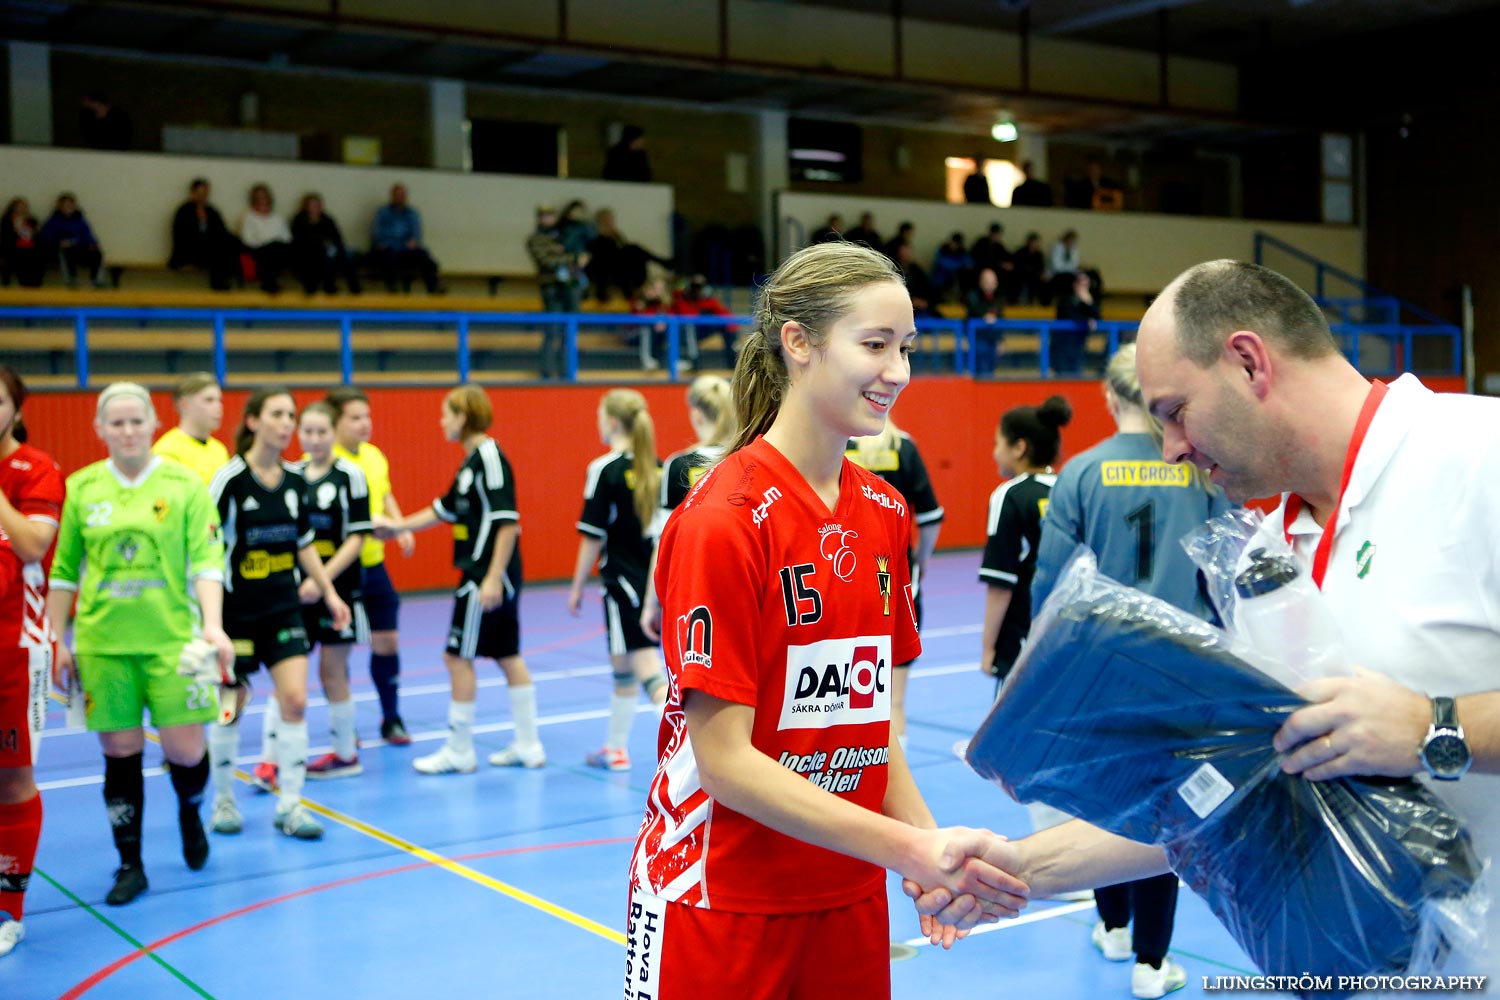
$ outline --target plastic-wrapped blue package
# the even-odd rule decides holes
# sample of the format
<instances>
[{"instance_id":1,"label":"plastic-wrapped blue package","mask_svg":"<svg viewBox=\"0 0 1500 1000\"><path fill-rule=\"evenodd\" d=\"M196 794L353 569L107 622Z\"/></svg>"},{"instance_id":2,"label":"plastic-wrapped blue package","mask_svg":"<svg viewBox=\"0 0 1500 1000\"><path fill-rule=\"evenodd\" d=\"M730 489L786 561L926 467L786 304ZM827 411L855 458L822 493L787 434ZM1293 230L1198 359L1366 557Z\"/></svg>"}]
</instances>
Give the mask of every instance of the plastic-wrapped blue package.
<instances>
[{"instance_id":1,"label":"plastic-wrapped blue package","mask_svg":"<svg viewBox=\"0 0 1500 1000\"><path fill-rule=\"evenodd\" d=\"M1283 773L1271 737L1303 699L1235 656L1229 636L1184 612L1098 575L1090 554L1076 556L1034 623L1029 641L1000 699L969 745L968 763L1020 802L1041 801L1129 839L1163 845L1173 870L1204 900L1266 974L1332 976L1420 974L1441 971L1452 942L1470 940L1483 917L1482 892L1471 892L1482 870L1466 830L1442 802L1416 781L1388 779L1313 782Z\"/></svg>"}]
</instances>

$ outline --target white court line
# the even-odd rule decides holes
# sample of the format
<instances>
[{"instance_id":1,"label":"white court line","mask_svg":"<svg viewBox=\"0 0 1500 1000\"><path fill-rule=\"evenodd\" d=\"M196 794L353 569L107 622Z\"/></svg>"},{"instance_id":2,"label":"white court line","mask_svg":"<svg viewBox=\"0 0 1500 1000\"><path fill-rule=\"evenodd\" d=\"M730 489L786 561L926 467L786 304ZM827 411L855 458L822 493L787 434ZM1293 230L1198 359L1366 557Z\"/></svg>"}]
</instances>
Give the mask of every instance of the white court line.
<instances>
[{"instance_id":1,"label":"white court line","mask_svg":"<svg viewBox=\"0 0 1500 1000\"><path fill-rule=\"evenodd\" d=\"M608 709L574 712L541 717L537 720L538 727L609 718ZM36 782L38 790L44 791L63 788L102 784L103 774ZM476 725L472 729L474 735L514 730L513 721ZM449 731L445 728L411 735L412 743L427 742L446 739ZM254 765L261 762L260 754L242 754L236 758L236 765ZM655 713L656 707L648 702L636 706L636 714ZM331 752L332 746L310 746L308 752L310 756ZM146 777L164 775L159 765L141 769ZM382 739L360 740L360 746L366 748L386 745ZM80 733L85 731L73 728L72 732Z\"/></svg>"},{"instance_id":2,"label":"white court line","mask_svg":"<svg viewBox=\"0 0 1500 1000\"><path fill-rule=\"evenodd\" d=\"M612 671L608 664L551 671L532 671L533 682L549 682L559 680L608 674ZM447 682L399 688L401 697L417 697L436 694L447 695L451 694L451 685ZM88 732L84 727L51 727L43 731L42 738ZM477 679L476 684L477 688L491 688L505 685L507 680L502 676ZM265 700L258 700L246 707L241 718L263 714L265 710ZM378 694L372 691L351 694L351 700L357 703L378 701ZM306 708L326 707L327 701L324 696L308 694Z\"/></svg>"},{"instance_id":3,"label":"white court line","mask_svg":"<svg viewBox=\"0 0 1500 1000\"><path fill-rule=\"evenodd\" d=\"M597 664L584 667L532 672L533 683L542 683L568 679L606 675L613 671L608 664ZM912 678L951 675L979 669L976 661L933 667L914 667L911 671ZM400 688L400 697L405 698L450 694L451 688L447 681ZM981 632L981 626L955 626L943 629L935 629L924 632L924 636L940 638L955 635ZM87 732L82 727L49 727L41 733L43 739ZM507 683L503 676L479 678L475 686L484 689L502 686ZM352 702L366 703L378 701L378 694L372 690L352 694ZM259 700L246 707L242 717L256 716L265 713L265 702ZM326 698L308 693L307 708L326 707Z\"/></svg>"},{"instance_id":4,"label":"white court line","mask_svg":"<svg viewBox=\"0 0 1500 1000\"><path fill-rule=\"evenodd\" d=\"M1005 930L1026 924L1054 918L1076 912L1094 909L1096 904L1092 900L1066 904L1026 914L1011 920L1002 920L996 923L982 924L969 931L970 937L995 931ZM904 944L915 947L930 946L931 942L926 937L917 937L906 940Z\"/></svg>"},{"instance_id":5,"label":"white court line","mask_svg":"<svg viewBox=\"0 0 1500 1000\"><path fill-rule=\"evenodd\" d=\"M566 713L539 718L538 726L557 725L608 718L608 709ZM912 678L959 674L977 670L977 661L911 669ZM608 665L532 674L534 680L559 680L567 677L590 676L610 670ZM103 783L103 775L93 775L36 783L41 791ZM506 721L473 726L473 733L482 734L514 730L514 722ZM447 738L448 729L441 729L411 734L412 743L431 742ZM403 696L422 694L447 694L451 691L447 684L423 686L402 691ZM43 738L60 736L86 734L87 730L77 727L56 727L43 731ZM493 687L505 684L503 676L478 680L478 687ZM241 718L264 713L264 702L248 706ZM254 764L260 761L259 755L244 755L237 759L237 764ZM318 755L332 751L331 746L309 747L309 754ZM636 707L637 714L655 712L655 707L647 702ZM384 742L378 739L360 740L361 746L370 747L383 746ZM325 699L308 696L308 708L326 704ZM354 696L355 701L375 701L375 693ZM158 767L142 769L148 777L164 773ZM977 631L966 627L958 627L967 631Z\"/></svg>"}]
</instances>

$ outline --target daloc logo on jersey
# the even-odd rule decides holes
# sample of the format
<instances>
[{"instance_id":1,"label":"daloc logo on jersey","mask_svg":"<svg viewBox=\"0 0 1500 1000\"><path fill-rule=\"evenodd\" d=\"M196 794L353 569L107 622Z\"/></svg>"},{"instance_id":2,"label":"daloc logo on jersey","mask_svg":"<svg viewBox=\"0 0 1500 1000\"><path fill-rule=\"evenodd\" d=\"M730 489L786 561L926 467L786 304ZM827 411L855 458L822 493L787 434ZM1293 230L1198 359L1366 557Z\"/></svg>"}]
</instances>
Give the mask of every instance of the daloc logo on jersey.
<instances>
[{"instance_id":1,"label":"daloc logo on jersey","mask_svg":"<svg viewBox=\"0 0 1500 1000\"><path fill-rule=\"evenodd\" d=\"M824 640L816 643L788 647L786 680L779 729L816 729L834 726L888 721L890 714L890 675L891 641L890 636L864 636L852 638Z\"/></svg>"}]
</instances>

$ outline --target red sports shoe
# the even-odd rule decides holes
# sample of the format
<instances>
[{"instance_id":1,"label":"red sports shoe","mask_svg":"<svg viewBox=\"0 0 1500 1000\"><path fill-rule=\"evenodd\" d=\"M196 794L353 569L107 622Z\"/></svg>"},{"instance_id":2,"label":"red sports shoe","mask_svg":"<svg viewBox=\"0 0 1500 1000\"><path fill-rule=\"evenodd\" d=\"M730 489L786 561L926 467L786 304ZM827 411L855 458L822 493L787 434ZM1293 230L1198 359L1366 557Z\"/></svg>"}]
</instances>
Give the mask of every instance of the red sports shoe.
<instances>
[{"instance_id":1,"label":"red sports shoe","mask_svg":"<svg viewBox=\"0 0 1500 1000\"><path fill-rule=\"evenodd\" d=\"M260 792L275 793L278 789L278 768L276 764L262 761L255 766L252 773L252 783Z\"/></svg>"},{"instance_id":2,"label":"red sports shoe","mask_svg":"<svg viewBox=\"0 0 1500 1000\"><path fill-rule=\"evenodd\" d=\"M356 776L363 773L363 767L356 755L348 759L342 759L332 752L330 752L307 763L307 779L312 780L322 780Z\"/></svg>"},{"instance_id":3,"label":"red sports shoe","mask_svg":"<svg viewBox=\"0 0 1500 1000\"><path fill-rule=\"evenodd\" d=\"M626 750L622 748L616 748L604 747L585 756L585 765L617 772L629 771L631 767L631 762Z\"/></svg>"}]
</instances>

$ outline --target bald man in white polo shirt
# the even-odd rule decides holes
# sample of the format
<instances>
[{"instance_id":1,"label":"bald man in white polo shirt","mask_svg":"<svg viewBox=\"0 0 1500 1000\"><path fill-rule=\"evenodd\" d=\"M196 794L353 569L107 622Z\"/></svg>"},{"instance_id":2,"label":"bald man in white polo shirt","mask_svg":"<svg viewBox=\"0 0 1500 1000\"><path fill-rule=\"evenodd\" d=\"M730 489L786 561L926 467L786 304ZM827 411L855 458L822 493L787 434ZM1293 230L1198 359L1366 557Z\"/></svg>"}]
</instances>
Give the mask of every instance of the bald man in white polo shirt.
<instances>
[{"instance_id":1,"label":"bald man in white polo shirt","mask_svg":"<svg viewBox=\"0 0 1500 1000\"><path fill-rule=\"evenodd\" d=\"M1283 494L1283 503L1262 525L1266 533L1283 533L1320 585L1360 677L1318 680L1300 691L1313 704L1292 714L1275 738L1287 771L1319 780L1345 776L1422 776L1466 821L1480 855L1500 864L1500 400L1432 393L1410 374L1387 386L1373 385L1342 357L1319 307L1288 279L1263 267L1226 260L1197 265L1174 280L1150 308L1139 326L1137 364L1145 402L1165 427L1164 457L1168 462L1193 461L1235 500ZM1023 877L1036 897L1165 872L1164 852L1073 821L1021 840ZM1500 900L1492 898L1490 942L1482 968L1460 970L1500 975ZM935 896L918 901L925 910L942 904Z\"/></svg>"}]
</instances>

